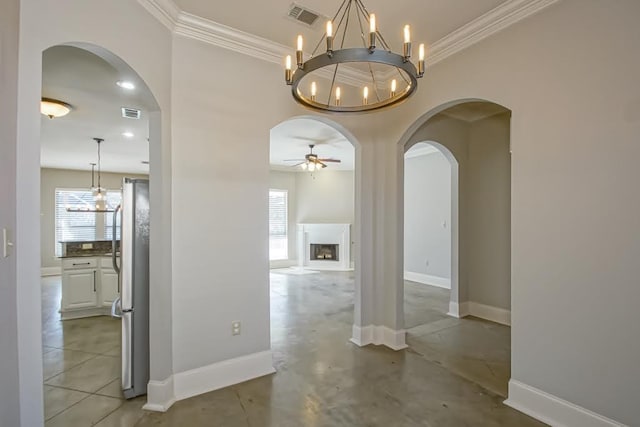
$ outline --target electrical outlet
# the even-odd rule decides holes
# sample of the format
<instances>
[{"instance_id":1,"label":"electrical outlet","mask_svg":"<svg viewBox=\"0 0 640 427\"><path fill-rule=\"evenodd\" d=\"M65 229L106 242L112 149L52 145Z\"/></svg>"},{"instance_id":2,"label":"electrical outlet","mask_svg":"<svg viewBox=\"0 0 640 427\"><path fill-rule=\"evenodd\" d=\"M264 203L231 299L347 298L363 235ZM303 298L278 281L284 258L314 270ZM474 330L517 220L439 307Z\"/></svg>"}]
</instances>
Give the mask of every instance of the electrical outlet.
<instances>
[{"instance_id":1,"label":"electrical outlet","mask_svg":"<svg viewBox=\"0 0 640 427\"><path fill-rule=\"evenodd\" d=\"M232 323L232 335L240 335L241 333L241 322L239 321L235 321L233 322Z\"/></svg>"}]
</instances>

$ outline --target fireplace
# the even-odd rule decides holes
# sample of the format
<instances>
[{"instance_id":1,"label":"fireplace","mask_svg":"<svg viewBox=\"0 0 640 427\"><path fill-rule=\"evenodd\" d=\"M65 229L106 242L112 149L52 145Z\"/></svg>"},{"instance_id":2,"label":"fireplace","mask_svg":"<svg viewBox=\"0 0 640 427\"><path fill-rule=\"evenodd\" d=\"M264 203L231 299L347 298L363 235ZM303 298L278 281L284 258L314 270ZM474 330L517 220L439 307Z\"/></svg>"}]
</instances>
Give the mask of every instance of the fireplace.
<instances>
[{"instance_id":1,"label":"fireplace","mask_svg":"<svg viewBox=\"0 0 640 427\"><path fill-rule=\"evenodd\" d=\"M299 223L297 229L298 266L302 269L338 271L347 271L351 270L351 253L350 224L324 223Z\"/></svg>"},{"instance_id":2,"label":"fireplace","mask_svg":"<svg viewBox=\"0 0 640 427\"><path fill-rule=\"evenodd\" d=\"M315 244L311 243L310 246L310 260L333 261L339 261L339 244Z\"/></svg>"}]
</instances>

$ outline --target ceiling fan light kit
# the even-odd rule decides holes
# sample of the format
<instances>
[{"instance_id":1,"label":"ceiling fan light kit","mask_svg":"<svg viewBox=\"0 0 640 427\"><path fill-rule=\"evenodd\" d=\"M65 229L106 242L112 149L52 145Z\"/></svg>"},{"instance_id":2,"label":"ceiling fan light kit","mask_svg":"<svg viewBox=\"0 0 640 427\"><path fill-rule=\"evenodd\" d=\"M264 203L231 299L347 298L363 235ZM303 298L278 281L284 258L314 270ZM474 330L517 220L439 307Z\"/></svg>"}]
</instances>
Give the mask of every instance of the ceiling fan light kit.
<instances>
[{"instance_id":1,"label":"ceiling fan light kit","mask_svg":"<svg viewBox=\"0 0 640 427\"><path fill-rule=\"evenodd\" d=\"M423 77L425 69L425 45L420 43L417 67L410 61L412 50L410 27L406 24L403 30L404 40L402 54L394 53L378 29L375 15L368 11L361 0L343 0L333 19L327 22L326 31L316 46L309 59L304 62L303 39L299 34L297 42L295 71L292 62L292 58L289 54L285 60L285 81L291 88L294 99L303 106L319 111L339 113L369 112L386 108L399 104L416 92L419 78ZM348 86L338 86L343 79L340 72L348 68L339 66L356 63L365 64L366 71L359 74L368 77L361 90L355 89L358 94L354 95L352 90L346 98L343 92ZM363 46L344 48L350 22L357 22L358 30ZM330 80L329 88L321 97L318 82L313 79L324 77ZM324 39L326 47L325 52L316 54ZM310 80L308 91L302 89L302 82ZM369 23L368 35L363 27L363 23ZM348 98L352 103L343 102ZM354 98L360 102L353 102ZM386 70L381 72L380 67Z\"/></svg>"},{"instance_id":2,"label":"ceiling fan light kit","mask_svg":"<svg viewBox=\"0 0 640 427\"><path fill-rule=\"evenodd\" d=\"M297 167L299 166L302 170L312 172L320 170L327 167L326 162L341 163L341 160L337 159L329 158L319 158L317 154L313 153L313 149L315 146L315 144L309 144L310 152L306 154L304 159L288 159L284 161L291 161L300 162L291 167Z\"/></svg>"}]
</instances>

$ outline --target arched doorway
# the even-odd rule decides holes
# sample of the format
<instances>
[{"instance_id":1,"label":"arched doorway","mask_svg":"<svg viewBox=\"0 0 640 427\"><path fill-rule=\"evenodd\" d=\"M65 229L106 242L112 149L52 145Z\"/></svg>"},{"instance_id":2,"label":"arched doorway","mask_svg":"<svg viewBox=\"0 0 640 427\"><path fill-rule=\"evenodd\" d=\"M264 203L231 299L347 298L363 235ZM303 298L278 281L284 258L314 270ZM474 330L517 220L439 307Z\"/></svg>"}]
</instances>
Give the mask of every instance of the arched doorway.
<instances>
[{"instance_id":1,"label":"arched doorway","mask_svg":"<svg viewBox=\"0 0 640 427\"><path fill-rule=\"evenodd\" d=\"M409 345L422 350L426 354L448 361L449 368L493 391L506 396L510 370L510 236L510 111L501 106L489 102L471 101L446 106L429 115L402 142L402 156L414 145L426 141L439 153L450 167L450 220L449 241L444 246L450 246L450 291L426 292L422 306L414 301L408 306L413 310L434 310L434 305L428 300L438 295L442 302L430 316L423 314L424 324L407 324ZM418 287L411 283L407 288L420 290L429 287L428 279L437 280L425 273L426 280ZM432 235L422 234L418 239L436 239L438 234L432 230ZM412 323L421 318L413 313L405 313L405 318L413 316ZM446 219L439 218L436 225L446 228ZM405 229L405 235L417 231ZM406 207L408 201L404 197L402 206ZM457 320L467 316L473 316L466 320ZM406 222L405 227L414 225Z\"/></svg>"},{"instance_id":2,"label":"arched doorway","mask_svg":"<svg viewBox=\"0 0 640 427\"><path fill-rule=\"evenodd\" d=\"M49 119L43 116L39 134L42 144L41 171L41 232L43 273L50 274L60 271L60 260L56 258L53 265L49 258L53 258L54 196L63 188L89 190L91 181L88 169L96 147L92 137L104 138L102 145L102 187L108 189L109 201L115 203L123 176L149 179L150 229L149 306L149 339L137 345L152 349L146 368L151 370L151 379L164 378L170 374L171 362L159 354L171 348L171 334L163 319L171 301L166 296L171 294L169 253L162 247L169 247L170 223L165 221L166 209L163 205L167 198L162 151L161 111L157 101L142 77L123 60L106 49L88 43L70 43L51 47L43 51L42 96L61 100L73 106L67 117ZM120 400L120 327L92 329L98 317L82 318L65 325L55 315L60 307L59 295L56 307L52 307L53 316L46 316L38 329L43 335L44 371L45 389L45 419L53 419L68 408L48 404L51 399L71 405L79 402L62 395L74 388L75 398L87 393L99 393L95 383L83 381L82 371L90 370L87 363L94 363L105 376L115 377L102 387L101 397ZM95 269L85 272L94 283L95 304L89 309L103 319L108 311L108 285L117 293L116 280L107 257L95 257ZM93 234L97 242L113 231L107 218L112 213L96 213ZM121 107L139 111L138 119L126 117ZM80 389L69 386L68 381L74 381ZM79 312L68 311L72 318ZM125 81L127 87L117 86Z\"/></svg>"},{"instance_id":3,"label":"arched doorway","mask_svg":"<svg viewBox=\"0 0 640 427\"><path fill-rule=\"evenodd\" d=\"M275 354L282 353L278 348L284 338L291 339L291 333L295 332L307 346L317 330L314 325L322 324L321 319L332 320L322 326L323 332L343 341L350 340L353 324L359 324L361 275L358 267L360 259L360 204L358 167L360 151L359 143L348 131L335 122L315 116L299 116L284 121L272 128L270 134L270 237L272 346ZM287 218L282 217L283 207Z\"/></svg>"}]
</instances>

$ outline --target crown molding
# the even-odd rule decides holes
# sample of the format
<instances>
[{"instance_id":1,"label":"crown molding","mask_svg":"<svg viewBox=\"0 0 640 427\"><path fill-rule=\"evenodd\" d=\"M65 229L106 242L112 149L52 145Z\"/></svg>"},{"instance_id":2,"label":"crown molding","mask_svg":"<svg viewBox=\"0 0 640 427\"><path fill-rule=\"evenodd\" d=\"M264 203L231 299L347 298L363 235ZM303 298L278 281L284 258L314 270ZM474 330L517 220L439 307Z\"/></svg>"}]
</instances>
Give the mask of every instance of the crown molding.
<instances>
[{"instance_id":1,"label":"crown molding","mask_svg":"<svg viewBox=\"0 0 640 427\"><path fill-rule=\"evenodd\" d=\"M291 47L280 44L267 39L185 12L180 12L175 26L174 33L181 36L193 39L272 63L283 64L283 59L292 53ZM353 68L343 66L337 81L349 85L360 86L369 74ZM317 70L319 76L331 80L334 75L330 69Z\"/></svg>"},{"instance_id":2,"label":"crown molding","mask_svg":"<svg viewBox=\"0 0 640 427\"><path fill-rule=\"evenodd\" d=\"M508 0L490 11L471 21L444 37L433 43L426 61L426 67L433 65L466 48L471 46L492 35L536 13L561 0Z\"/></svg>"},{"instance_id":3,"label":"crown molding","mask_svg":"<svg viewBox=\"0 0 640 427\"><path fill-rule=\"evenodd\" d=\"M140 4L163 25L173 32L178 21L181 11L177 5L171 0L138 0L139 5Z\"/></svg>"},{"instance_id":4,"label":"crown molding","mask_svg":"<svg viewBox=\"0 0 640 427\"><path fill-rule=\"evenodd\" d=\"M180 10L173 0L138 0L139 3L174 34L193 39L272 63L282 64L284 56L292 53L292 48L272 41ZM561 0L508 0L490 11L466 24L432 44L425 64L431 66L536 13ZM351 67L343 67L340 82L358 87L369 80L369 74ZM331 80L333 73L327 69L319 73L323 77ZM389 78L397 71L391 70L388 75L382 76L382 80Z\"/></svg>"}]
</instances>

